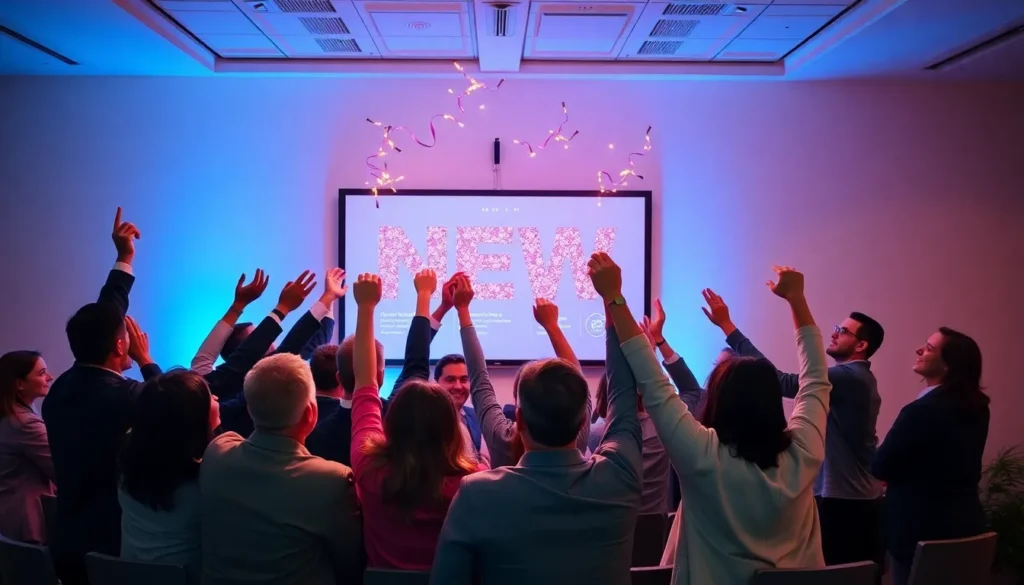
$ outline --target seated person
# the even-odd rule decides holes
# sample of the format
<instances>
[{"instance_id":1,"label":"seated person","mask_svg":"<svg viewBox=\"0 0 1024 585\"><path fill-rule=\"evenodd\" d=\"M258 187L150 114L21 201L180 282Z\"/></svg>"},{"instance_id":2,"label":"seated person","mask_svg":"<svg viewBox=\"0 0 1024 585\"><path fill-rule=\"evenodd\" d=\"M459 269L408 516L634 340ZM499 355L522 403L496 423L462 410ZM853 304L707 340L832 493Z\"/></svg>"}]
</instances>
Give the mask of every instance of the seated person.
<instances>
[{"instance_id":1,"label":"seated person","mask_svg":"<svg viewBox=\"0 0 1024 585\"><path fill-rule=\"evenodd\" d=\"M303 443L318 421L315 391L309 365L295 354L276 354L260 361L245 378L244 393L256 429L247 439L229 431L211 442L200 466L202 526L202 580L205 585L325 585L360 582L363 569L362 529L351 471L347 466L310 455Z\"/></svg>"},{"instance_id":2,"label":"seated person","mask_svg":"<svg viewBox=\"0 0 1024 585\"><path fill-rule=\"evenodd\" d=\"M358 495L364 514L364 536L369 567L426 571L432 566L439 532L463 477L480 469L487 469L466 453L455 406L449 394L438 385L418 378L409 378L392 400L385 419L381 418L382 405L378 395L381 362L374 338L374 310L382 295L379 277L364 273L353 286L358 312L353 350L354 377L356 389L353 395L352 460ZM416 274L417 305L416 315L425 319L429 309L429 299L438 285L433 271L427 270ZM422 343L429 343L429 332L421 329Z\"/></svg>"},{"instance_id":3,"label":"seated person","mask_svg":"<svg viewBox=\"0 0 1024 585\"><path fill-rule=\"evenodd\" d=\"M220 424L219 405L202 376L193 371L176 370L152 379L144 383L137 399L133 426L127 436L120 458L120 486L118 498L122 510L121 525L121 559L183 565L191 585L200 582L200 502L198 476L203 454Z\"/></svg>"},{"instance_id":4,"label":"seated person","mask_svg":"<svg viewBox=\"0 0 1024 585\"><path fill-rule=\"evenodd\" d=\"M351 362L353 337L349 336L340 346L332 344L322 345L315 350L309 362L317 394L318 418L316 426L307 439L306 446L311 454L350 466L353 379ZM382 358L383 346L377 341L377 349Z\"/></svg>"},{"instance_id":5,"label":"seated person","mask_svg":"<svg viewBox=\"0 0 1024 585\"><path fill-rule=\"evenodd\" d=\"M642 481L641 431L637 415L636 383L626 363L613 330L608 330L606 371L610 379L608 425L603 442L592 457L584 459L579 445L580 433L589 423L589 389L577 365L560 358L540 360L524 365L518 376L516 427L525 453L515 466L498 468L468 476L451 505L440 539L431 576L433 585L502 584L629 583L634 528L640 504ZM458 285L455 298L467 356L482 356L469 312L470 284L465 278ZM475 358L470 360L473 383L490 387L489 375ZM498 509L505 518L516 518L516 522L495 526L493 513ZM495 402L493 416L502 416ZM611 288L604 284L598 292Z\"/></svg>"}]
</instances>

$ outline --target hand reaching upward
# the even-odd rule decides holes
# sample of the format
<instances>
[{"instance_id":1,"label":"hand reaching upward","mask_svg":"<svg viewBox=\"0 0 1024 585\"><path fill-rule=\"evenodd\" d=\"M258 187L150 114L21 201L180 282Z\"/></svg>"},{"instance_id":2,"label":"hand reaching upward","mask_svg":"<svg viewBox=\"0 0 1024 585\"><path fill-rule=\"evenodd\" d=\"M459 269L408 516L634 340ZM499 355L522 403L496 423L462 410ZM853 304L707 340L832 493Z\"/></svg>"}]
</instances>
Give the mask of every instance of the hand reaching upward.
<instances>
[{"instance_id":1,"label":"hand reaching upward","mask_svg":"<svg viewBox=\"0 0 1024 585\"><path fill-rule=\"evenodd\" d=\"M129 338L129 343L128 356L141 367L153 363L150 353L149 339L147 334L143 332L137 322L131 316L125 316L125 324Z\"/></svg>"},{"instance_id":2,"label":"hand reaching upward","mask_svg":"<svg viewBox=\"0 0 1024 585\"><path fill-rule=\"evenodd\" d=\"M418 295L424 295L431 296L436 291L437 285L437 277L434 270L427 268L418 272L414 277L414 283L415 289Z\"/></svg>"},{"instance_id":3,"label":"hand reaching upward","mask_svg":"<svg viewBox=\"0 0 1024 585\"><path fill-rule=\"evenodd\" d=\"M766 283L769 288L774 294L791 302L803 298L804 294L804 275L793 268L789 266L772 266L778 277L778 282L768 281Z\"/></svg>"},{"instance_id":4,"label":"hand reaching upward","mask_svg":"<svg viewBox=\"0 0 1024 585\"><path fill-rule=\"evenodd\" d=\"M453 300L454 306L458 309L464 309L468 307L474 296L474 291L468 277L464 275L460 275L456 281L453 296Z\"/></svg>"},{"instance_id":5,"label":"hand reaching upward","mask_svg":"<svg viewBox=\"0 0 1024 585\"><path fill-rule=\"evenodd\" d=\"M269 277L262 270L258 268L253 279L249 284L245 284L246 275L243 273L240 277L235 287L234 300L233 306L242 309L256 300L263 294L269 283Z\"/></svg>"},{"instance_id":6,"label":"hand reaching upward","mask_svg":"<svg viewBox=\"0 0 1024 585\"><path fill-rule=\"evenodd\" d=\"M346 273L343 269L335 267L329 270L325 278L325 288L324 295L330 295L335 301L345 295L347 291L347 287L345 284L345 277Z\"/></svg>"},{"instance_id":7,"label":"hand reaching upward","mask_svg":"<svg viewBox=\"0 0 1024 585\"><path fill-rule=\"evenodd\" d=\"M549 329L558 328L559 315L558 306L546 299L542 298L536 298L533 310L534 317L538 324L545 329Z\"/></svg>"},{"instance_id":8,"label":"hand reaching upward","mask_svg":"<svg viewBox=\"0 0 1024 585\"><path fill-rule=\"evenodd\" d=\"M141 235L140 231L131 222L122 222L122 208L118 207L116 213L113 226L112 237L117 253L117 261L122 263L131 264L135 251L134 240L140 239Z\"/></svg>"},{"instance_id":9,"label":"hand reaching upward","mask_svg":"<svg viewBox=\"0 0 1024 585\"><path fill-rule=\"evenodd\" d=\"M666 320L666 316L660 298L655 300L653 314L650 318L645 318L645 323L650 335L655 342L660 341L664 339L663 332L664 325Z\"/></svg>"},{"instance_id":10,"label":"hand reaching upward","mask_svg":"<svg viewBox=\"0 0 1024 585\"><path fill-rule=\"evenodd\" d=\"M464 276L464 272L456 272L442 285L441 306L442 309L447 310L454 307L454 294L457 280L460 276Z\"/></svg>"},{"instance_id":11,"label":"hand reaching upward","mask_svg":"<svg viewBox=\"0 0 1024 585\"><path fill-rule=\"evenodd\" d=\"M708 307L702 307L703 312L712 323L720 328L731 322L731 319L728 306L719 295L717 295L711 288L706 288L701 292Z\"/></svg>"},{"instance_id":12,"label":"hand reaching upward","mask_svg":"<svg viewBox=\"0 0 1024 585\"><path fill-rule=\"evenodd\" d=\"M364 273L359 275L353 286L354 297L358 306L362 308L375 308L380 301L382 296L382 286L379 278L376 274Z\"/></svg>"},{"instance_id":13,"label":"hand reaching upward","mask_svg":"<svg viewBox=\"0 0 1024 585\"><path fill-rule=\"evenodd\" d=\"M315 279L315 274L306 269L296 280L287 283L280 294L277 309L287 314L296 309L301 305L316 285Z\"/></svg>"},{"instance_id":14,"label":"hand reaching upward","mask_svg":"<svg viewBox=\"0 0 1024 585\"><path fill-rule=\"evenodd\" d=\"M604 252L595 252L588 263L588 271L596 291L605 301L616 298L621 296L622 281L621 268Z\"/></svg>"}]
</instances>

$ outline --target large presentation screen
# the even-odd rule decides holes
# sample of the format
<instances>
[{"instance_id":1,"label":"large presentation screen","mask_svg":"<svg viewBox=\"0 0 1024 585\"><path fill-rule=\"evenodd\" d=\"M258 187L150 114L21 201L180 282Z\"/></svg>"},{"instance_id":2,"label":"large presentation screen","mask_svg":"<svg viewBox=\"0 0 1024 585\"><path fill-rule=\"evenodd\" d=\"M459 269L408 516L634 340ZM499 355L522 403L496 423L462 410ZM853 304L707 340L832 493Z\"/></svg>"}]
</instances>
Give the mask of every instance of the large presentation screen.
<instances>
[{"instance_id":1,"label":"large presentation screen","mask_svg":"<svg viewBox=\"0 0 1024 585\"><path fill-rule=\"evenodd\" d=\"M560 325L581 361L604 361L604 308L587 275L587 263L593 251L607 251L623 269L623 295L638 317L648 311L650 280L650 192L620 192L599 197L593 192L422 191L406 190L380 197L379 209L369 192L341 190L339 205L339 259L351 283L363 271L380 275L384 294L376 313L375 334L384 345L389 365L398 363L403 356L407 331L415 310L414 274L425 267L435 270L440 284L430 310L440 304L440 285L455 272L467 273L476 292L470 310L489 363L513 364L553 355L546 333L534 320L532 308L536 298L546 298L559 306ZM463 353L457 317L454 309L445 317L431 347L432 361L448 353ZM338 328L346 335L354 331L356 315L355 300L347 295Z\"/></svg>"}]
</instances>

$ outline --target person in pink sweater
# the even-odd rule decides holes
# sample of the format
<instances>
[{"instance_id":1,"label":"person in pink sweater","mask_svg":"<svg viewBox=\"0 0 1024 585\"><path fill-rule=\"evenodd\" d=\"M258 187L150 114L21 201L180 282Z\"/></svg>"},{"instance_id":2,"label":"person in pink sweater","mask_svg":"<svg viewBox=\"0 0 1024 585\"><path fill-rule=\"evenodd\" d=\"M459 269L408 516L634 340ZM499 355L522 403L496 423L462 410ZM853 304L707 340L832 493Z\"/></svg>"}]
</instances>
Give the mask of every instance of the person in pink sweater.
<instances>
[{"instance_id":1,"label":"person in pink sweater","mask_svg":"<svg viewBox=\"0 0 1024 585\"><path fill-rule=\"evenodd\" d=\"M364 522L363 528L368 567L424 571L432 567L437 540L451 502L459 488L462 477L485 468L465 455L464 440L455 406L448 394L437 384L425 379L409 379L390 401L386 418L382 418L382 404L378 394L377 357L374 333L375 309L382 295L380 279L374 274L361 274L352 288L358 308L353 355L355 383L352 406L351 462L355 477L357 494L363 508ZM429 317L429 301L437 286L437 277L431 269L416 274L414 281L417 294L416 316Z\"/></svg>"}]
</instances>

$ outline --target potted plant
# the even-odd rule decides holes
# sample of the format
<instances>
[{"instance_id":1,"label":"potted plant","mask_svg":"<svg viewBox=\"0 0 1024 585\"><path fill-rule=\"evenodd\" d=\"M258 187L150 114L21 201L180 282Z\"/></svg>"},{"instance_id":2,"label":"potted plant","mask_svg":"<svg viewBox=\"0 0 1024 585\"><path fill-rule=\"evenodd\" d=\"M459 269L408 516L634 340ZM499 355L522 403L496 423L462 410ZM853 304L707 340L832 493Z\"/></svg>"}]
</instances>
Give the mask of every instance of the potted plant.
<instances>
[{"instance_id":1,"label":"potted plant","mask_svg":"<svg viewBox=\"0 0 1024 585\"><path fill-rule=\"evenodd\" d=\"M989 527L998 535L995 570L998 576L997 583L1024 583L1024 454L1017 445L1000 451L984 470L981 492L981 500Z\"/></svg>"}]
</instances>

